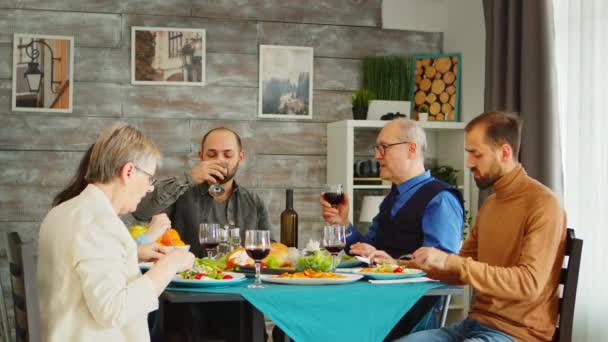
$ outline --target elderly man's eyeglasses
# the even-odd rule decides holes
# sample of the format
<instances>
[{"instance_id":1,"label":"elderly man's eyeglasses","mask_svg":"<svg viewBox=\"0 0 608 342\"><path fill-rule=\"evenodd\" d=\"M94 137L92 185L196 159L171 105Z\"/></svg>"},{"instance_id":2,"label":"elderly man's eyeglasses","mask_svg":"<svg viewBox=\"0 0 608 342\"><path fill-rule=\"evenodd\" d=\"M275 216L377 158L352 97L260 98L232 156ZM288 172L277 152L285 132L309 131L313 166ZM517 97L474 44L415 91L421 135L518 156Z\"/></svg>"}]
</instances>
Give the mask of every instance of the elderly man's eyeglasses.
<instances>
[{"instance_id":1,"label":"elderly man's eyeglasses","mask_svg":"<svg viewBox=\"0 0 608 342\"><path fill-rule=\"evenodd\" d=\"M139 171L148 176L148 180L150 185L153 186L157 183L157 178L151 174L140 168L136 166L135 165L135 169L138 171Z\"/></svg>"},{"instance_id":2,"label":"elderly man's eyeglasses","mask_svg":"<svg viewBox=\"0 0 608 342\"><path fill-rule=\"evenodd\" d=\"M387 149L393 146L404 144L409 144L412 142L404 141L403 142L399 142L390 144L377 144L373 146L374 148L374 153L377 152L381 155L383 156L385 153L386 149Z\"/></svg>"}]
</instances>

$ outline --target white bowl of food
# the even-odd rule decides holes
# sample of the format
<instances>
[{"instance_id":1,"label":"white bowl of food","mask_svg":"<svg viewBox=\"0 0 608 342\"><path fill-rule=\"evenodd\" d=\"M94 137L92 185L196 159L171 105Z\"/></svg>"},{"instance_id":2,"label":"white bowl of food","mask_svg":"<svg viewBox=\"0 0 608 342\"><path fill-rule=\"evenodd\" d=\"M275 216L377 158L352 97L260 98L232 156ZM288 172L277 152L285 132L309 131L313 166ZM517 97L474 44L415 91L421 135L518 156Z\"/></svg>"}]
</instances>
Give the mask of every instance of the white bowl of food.
<instances>
[{"instance_id":1,"label":"white bowl of food","mask_svg":"<svg viewBox=\"0 0 608 342\"><path fill-rule=\"evenodd\" d=\"M190 245L184 245L182 246L161 246L161 250L165 253L168 253L174 250L175 249L182 249L188 251L190 250Z\"/></svg>"}]
</instances>

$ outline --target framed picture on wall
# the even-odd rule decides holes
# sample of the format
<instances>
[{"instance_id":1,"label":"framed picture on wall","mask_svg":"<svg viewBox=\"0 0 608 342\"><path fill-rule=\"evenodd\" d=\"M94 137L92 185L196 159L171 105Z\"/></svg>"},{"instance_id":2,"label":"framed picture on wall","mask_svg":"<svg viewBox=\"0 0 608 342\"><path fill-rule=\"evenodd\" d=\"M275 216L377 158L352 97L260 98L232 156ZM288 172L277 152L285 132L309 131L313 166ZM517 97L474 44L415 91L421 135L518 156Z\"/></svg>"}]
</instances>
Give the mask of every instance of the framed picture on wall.
<instances>
[{"instance_id":1,"label":"framed picture on wall","mask_svg":"<svg viewBox=\"0 0 608 342\"><path fill-rule=\"evenodd\" d=\"M451 54L423 55L414 57L413 59L415 74L413 81L411 98L412 98L411 118L415 120L442 121L459 121L459 110L461 63L461 53L453 53ZM429 113L426 115L419 113Z\"/></svg>"},{"instance_id":2,"label":"framed picture on wall","mask_svg":"<svg viewBox=\"0 0 608 342\"><path fill-rule=\"evenodd\" d=\"M12 96L12 111L71 113L73 100L73 54L74 50L73 37L26 34L14 34L13 41L13 73Z\"/></svg>"},{"instance_id":3,"label":"framed picture on wall","mask_svg":"<svg viewBox=\"0 0 608 342\"><path fill-rule=\"evenodd\" d=\"M132 27L131 34L131 76L132 84L141 85L176 85L199 86L205 85L206 44L204 29L173 28L145 27Z\"/></svg>"},{"instance_id":4,"label":"framed picture on wall","mask_svg":"<svg viewBox=\"0 0 608 342\"><path fill-rule=\"evenodd\" d=\"M260 45L259 68L259 105L258 116L264 118L287 118L312 119L313 101L312 85L313 81L313 48L308 47Z\"/></svg>"}]
</instances>

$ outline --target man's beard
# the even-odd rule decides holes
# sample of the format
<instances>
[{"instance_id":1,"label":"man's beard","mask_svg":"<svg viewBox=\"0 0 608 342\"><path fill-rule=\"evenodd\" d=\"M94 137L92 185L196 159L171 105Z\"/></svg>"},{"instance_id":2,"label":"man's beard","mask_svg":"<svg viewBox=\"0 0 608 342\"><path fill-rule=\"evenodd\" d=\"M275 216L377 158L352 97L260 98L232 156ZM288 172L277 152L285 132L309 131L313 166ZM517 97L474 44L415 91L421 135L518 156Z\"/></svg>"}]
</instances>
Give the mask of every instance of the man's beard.
<instances>
[{"instance_id":1,"label":"man's beard","mask_svg":"<svg viewBox=\"0 0 608 342\"><path fill-rule=\"evenodd\" d=\"M218 183L220 184L224 184L228 182L233 179L237 172L239 167L240 162L237 162L236 166L231 170L228 170L228 172L224 179L223 180Z\"/></svg>"},{"instance_id":2,"label":"man's beard","mask_svg":"<svg viewBox=\"0 0 608 342\"><path fill-rule=\"evenodd\" d=\"M495 164L490 170L487 175L476 178L474 176L474 180L477 186L480 190L484 190L493 186L498 179L500 179L501 175L500 168ZM475 168L471 169L471 172L479 171Z\"/></svg>"},{"instance_id":3,"label":"man's beard","mask_svg":"<svg viewBox=\"0 0 608 342\"><path fill-rule=\"evenodd\" d=\"M474 178L475 182L477 186L480 190L484 190L492 186L498 179L498 178L487 176L483 176L479 178Z\"/></svg>"}]
</instances>

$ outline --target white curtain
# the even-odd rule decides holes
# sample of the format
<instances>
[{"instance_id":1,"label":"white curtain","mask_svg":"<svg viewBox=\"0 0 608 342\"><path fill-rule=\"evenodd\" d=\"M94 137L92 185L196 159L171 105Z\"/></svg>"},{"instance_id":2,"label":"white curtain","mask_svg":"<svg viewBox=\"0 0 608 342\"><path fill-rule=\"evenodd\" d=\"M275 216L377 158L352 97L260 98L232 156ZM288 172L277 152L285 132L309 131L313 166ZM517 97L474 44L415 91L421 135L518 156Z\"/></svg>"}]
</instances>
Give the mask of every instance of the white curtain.
<instances>
[{"instance_id":1,"label":"white curtain","mask_svg":"<svg viewBox=\"0 0 608 342\"><path fill-rule=\"evenodd\" d=\"M564 168L564 197L569 227L575 227L577 236L584 240L582 262L576 304L573 341L603 342L608 340L608 109L608 0L554 0L555 10L556 50L560 120L561 125Z\"/></svg>"}]
</instances>

